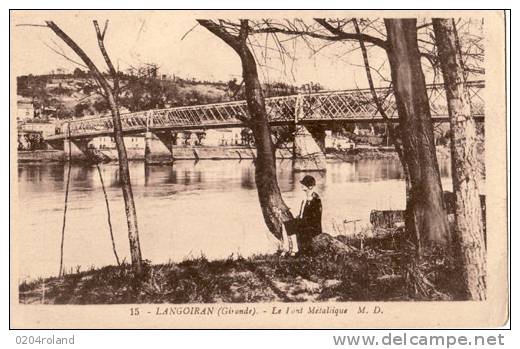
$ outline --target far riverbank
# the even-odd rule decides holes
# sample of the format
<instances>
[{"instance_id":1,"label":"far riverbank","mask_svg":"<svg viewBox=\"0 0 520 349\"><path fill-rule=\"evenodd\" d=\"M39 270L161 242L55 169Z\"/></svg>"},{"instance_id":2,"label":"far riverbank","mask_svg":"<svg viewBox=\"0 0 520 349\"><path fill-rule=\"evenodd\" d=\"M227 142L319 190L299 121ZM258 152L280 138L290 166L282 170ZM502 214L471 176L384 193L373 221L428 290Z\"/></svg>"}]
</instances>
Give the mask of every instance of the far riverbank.
<instances>
[{"instance_id":1,"label":"far riverbank","mask_svg":"<svg viewBox=\"0 0 520 349\"><path fill-rule=\"evenodd\" d=\"M254 159L256 156L256 149L248 147L239 146L217 147L206 147L202 146L192 147L183 147L177 146L172 149L174 160L233 160ZM397 158L397 154L392 148L361 148L345 151L335 151L326 153L327 159L338 159L350 162L363 159L376 159ZM17 159L19 163L40 163L63 162L67 161L68 155L62 150L37 150L33 151L17 151ZM144 149L127 148L127 152L129 160L138 161L144 161ZM292 149L278 149L275 156L279 159L292 159ZM115 149L101 149L100 151L113 161L117 161L117 153ZM73 159L79 161L84 160L81 156L74 156Z\"/></svg>"}]
</instances>

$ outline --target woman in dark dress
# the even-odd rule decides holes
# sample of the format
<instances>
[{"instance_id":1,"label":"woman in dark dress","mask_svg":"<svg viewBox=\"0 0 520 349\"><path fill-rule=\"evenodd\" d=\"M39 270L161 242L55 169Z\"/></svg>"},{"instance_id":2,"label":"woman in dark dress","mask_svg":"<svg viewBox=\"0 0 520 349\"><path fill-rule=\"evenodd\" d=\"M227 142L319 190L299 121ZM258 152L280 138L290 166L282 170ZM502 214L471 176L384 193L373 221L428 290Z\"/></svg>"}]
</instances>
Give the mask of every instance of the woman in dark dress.
<instances>
[{"instance_id":1,"label":"woman in dark dress","mask_svg":"<svg viewBox=\"0 0 520 349\"><path fill-rule=\"evenodd\" d=\"M314 237L322 233L322 227L321 223L322 213L322 205L320 196L314 191L316 184L315 178L307 174L300 182L306 198L301 202L299 217L285 223L285 226L288 237L289 247L289 253L292 255L300 254L308 252L313 238Z\"/></svg>"}]
</instances>

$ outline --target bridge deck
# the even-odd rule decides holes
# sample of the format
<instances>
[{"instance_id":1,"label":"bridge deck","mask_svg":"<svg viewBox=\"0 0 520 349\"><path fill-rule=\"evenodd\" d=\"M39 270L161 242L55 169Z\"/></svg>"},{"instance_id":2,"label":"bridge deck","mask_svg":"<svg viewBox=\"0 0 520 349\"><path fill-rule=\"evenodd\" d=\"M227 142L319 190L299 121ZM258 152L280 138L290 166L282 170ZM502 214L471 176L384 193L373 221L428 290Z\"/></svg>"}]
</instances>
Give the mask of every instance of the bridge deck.
<instances>
[{"instance_id":1,"label":"bridge deck","mask_svg":"<svg viewBox=\"0 0 520 349\"><path fill-rule=\"evenodd\" d=\"M373 100L370 90L366 89L354 90L332 91L266 98L265 103L270 125L288 125L296 122L305 124L314 123L353 122L382 122L383 120ZM231 102L150 110L123 114L121 116L124 134L142 133L147 130L179 130L242 127L246 126L242 120L248 118L247 106L245 101L235 101ZM112 116L75 120L64 123L55 135L46 137L47 140L57 140L66 138L70 125L70 137L77 138L110 135L113 131ZM448 112L444 86L440 84L428 85L428 90L432 119L439 121L444 121L448 119ZM484 102L480 92L484 87L484 81L468 82L473 115L481 119L484 115ZM381 101L387 115L397 121L397 114L394 97L391 89L385 88L379 88L376 92Z\"/></svg>"}]
</instances>

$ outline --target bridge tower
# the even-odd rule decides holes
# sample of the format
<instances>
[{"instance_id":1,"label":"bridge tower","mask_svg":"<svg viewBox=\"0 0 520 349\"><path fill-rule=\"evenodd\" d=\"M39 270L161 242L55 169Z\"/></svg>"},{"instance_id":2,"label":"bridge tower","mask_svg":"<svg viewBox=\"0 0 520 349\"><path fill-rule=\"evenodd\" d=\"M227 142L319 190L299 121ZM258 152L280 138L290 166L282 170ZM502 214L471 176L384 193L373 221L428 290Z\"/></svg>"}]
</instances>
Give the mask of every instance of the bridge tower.
<instances>
[{"instance_id":1,"label":"bridge tower","mask_svg":"<svg viewBox=\"0 0 520 349\"><path fill-rule=\"evenodd\" d=\"M294 171L302 172L311 171L326 171L325 142L325 129L322 125L310 126L305 126L300 123L304 117L303 102L301 95L298 95L295 110L295 132L293 146L293 167Z\"/></svg>"}]
</instances>

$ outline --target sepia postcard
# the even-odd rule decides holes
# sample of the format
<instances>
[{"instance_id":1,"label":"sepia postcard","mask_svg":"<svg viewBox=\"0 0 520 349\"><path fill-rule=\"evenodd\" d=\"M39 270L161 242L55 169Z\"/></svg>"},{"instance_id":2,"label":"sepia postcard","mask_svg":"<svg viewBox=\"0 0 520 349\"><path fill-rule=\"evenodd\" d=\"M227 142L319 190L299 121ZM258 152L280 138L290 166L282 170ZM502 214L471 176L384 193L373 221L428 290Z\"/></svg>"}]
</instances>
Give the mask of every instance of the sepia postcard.
<instances>
[{"instance_id":1,"label":"sepia postcard","mask_svg":"<svg viewBox=\"0 0 520 349\"><path fill-rule=\"evenodd\" d=\"M201 329L488 328L503 326L509 319L506 123L506 29L504 11L318 10L10 10L10 327L14 329Z\"/></svg>"}]
</instances>

